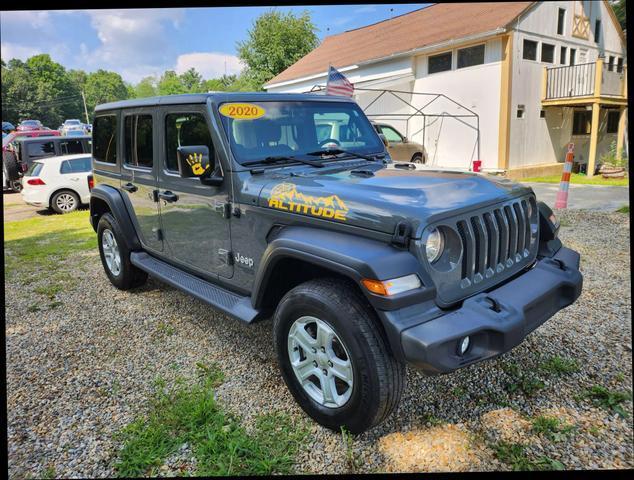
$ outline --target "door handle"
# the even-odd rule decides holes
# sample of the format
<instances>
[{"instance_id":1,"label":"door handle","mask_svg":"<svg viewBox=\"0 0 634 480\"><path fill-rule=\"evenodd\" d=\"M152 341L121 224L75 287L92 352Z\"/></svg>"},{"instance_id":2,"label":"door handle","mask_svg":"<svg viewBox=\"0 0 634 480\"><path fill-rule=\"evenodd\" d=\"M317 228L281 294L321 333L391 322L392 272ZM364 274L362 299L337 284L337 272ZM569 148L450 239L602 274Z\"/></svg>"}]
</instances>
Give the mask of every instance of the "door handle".
<instances>
[{"instance_id":1,"label":"door handle","mask_svg":"<svg viewBox=\"0 0 634 480\"><path fill-rule=\"evenodd\" d=\"M135 185L129 182L128 183L121 186L121 188L122 188L127 191L132 193L137 191L139 189Z\"/></svg>"},{"instance_id":2,"label":"door handle","mask_svg":"<svg viewBox=\"0 0 634 480\"><path fill-rule=\"evenodd\" d=\"M178 196L172 192L170 191L165 191L163 192L159 192L158 194L159 198L164 200L167 202L175 202L178 200Z\"/></svg>"}]
</instances>

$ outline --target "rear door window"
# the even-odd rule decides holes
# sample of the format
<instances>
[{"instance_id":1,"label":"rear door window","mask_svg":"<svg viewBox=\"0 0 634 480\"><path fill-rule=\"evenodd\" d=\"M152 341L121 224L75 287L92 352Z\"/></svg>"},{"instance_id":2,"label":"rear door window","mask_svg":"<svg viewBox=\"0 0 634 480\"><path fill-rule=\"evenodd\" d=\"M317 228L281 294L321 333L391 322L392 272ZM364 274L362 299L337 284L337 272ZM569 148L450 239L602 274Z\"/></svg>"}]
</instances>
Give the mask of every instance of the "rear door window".
<instances>
[{"instance_id":1,"label":"rear door window","mask_svg":"<svg viewBox=\"0 0 634 480\"><path fill-rule=\"evenodd\" d=\"M63 161L60 168L60 173L64 174L67 173L76 173L91 172L91 161L90 157L76 159Z\"/></svg>"},{"instance_id":2,"label":"rear door window","mask_svg":"<svg viewBox=\"0 0 634 480\"><path fill-rule=\"evenodd\" d=\"M34 158L41 158L46 157L55 156L55 149L53 140L46 142L34 142L27 144L27 153L29 157Z\"/></svg>"},{"instance_id":3,"label":"rear door window","mask_svg":"<svg viewBox=\"0 0 634 480\"><path fill-rule=\"evenodd\" d=\"M60 143L60 150L62 155L75 154L84 153L84 147L81 140L69 140Z\"/></svg>"},{"instance_id":4,"label":"rear door window","mask_svg":"<svg viewBox=\"0 0 634 480\"><path fill-rule=\"evenodd\" d=\"M131 115L125 117L124 125L125 133L124 137L125 153L125 163L129 165L148 168L152 168L153 164L153 123L151 115Z\"/></svg>"},{"instance_id":5,"label":"rear door window","mask_svg":"<svg viewBox=\"0 0 634 480\"><path fill-rule=\"evenodd\" d=\"M93 132L93 156L97 161L114 164L117 162L117 117L114 115L97 116L94 121Z\"/></svg>"}]
</instances>

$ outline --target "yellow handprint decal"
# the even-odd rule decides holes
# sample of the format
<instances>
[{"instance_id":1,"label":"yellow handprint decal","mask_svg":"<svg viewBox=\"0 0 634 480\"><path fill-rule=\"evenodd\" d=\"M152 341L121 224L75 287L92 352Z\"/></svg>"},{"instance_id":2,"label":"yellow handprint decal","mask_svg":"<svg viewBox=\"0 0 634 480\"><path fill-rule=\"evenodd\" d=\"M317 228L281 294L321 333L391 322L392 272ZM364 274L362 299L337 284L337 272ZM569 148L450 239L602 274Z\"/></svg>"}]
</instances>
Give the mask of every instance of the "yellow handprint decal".
<instances>
[{"instance_id":1,"label":"yellow handprint decal","mask_svg":"<svg viewBox=\"0 0 634 480\"><path fill-rule=\"evenodd\" d=\"M207 170L208 166L203 167L202 162L202 154L193 153L188 156L187 161L191 168L193 175L200 176Z\"/></svg>"}]
</instances>

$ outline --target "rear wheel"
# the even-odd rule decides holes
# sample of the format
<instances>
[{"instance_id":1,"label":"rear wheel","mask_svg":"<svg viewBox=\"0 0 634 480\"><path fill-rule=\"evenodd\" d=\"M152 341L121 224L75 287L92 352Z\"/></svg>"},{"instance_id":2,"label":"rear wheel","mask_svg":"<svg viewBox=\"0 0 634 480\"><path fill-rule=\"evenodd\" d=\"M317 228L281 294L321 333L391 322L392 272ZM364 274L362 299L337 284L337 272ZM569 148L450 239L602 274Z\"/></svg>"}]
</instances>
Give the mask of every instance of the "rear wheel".
<instances>
[{"instance_id":1,"label":"rear wheel","mask_svg":"<svg viewBox=\"0 0 634 480\"><path fill-rule=\"evenodd\" d=\"M283 377L290 391L303 410L320 424L337 432L342 426L354 433L360 433L382 422L398 407L405 380L405 367L392 356L374 313L365 299L349 282L338 279L318 279L299 285L286 294L278 306L274 316L274 335L278 359Z\"/></svg>"},{"instance_id":2,"label":"rear wheel","mask_svg":"<svg viewBox=\"0 0 634 480\"><path fill-rule=\"evenodd\" d=\"M69 213L76 210L80 206L80 201L79 197L75 192L68 190L64 190L59 192L55 193L51 200L51 207L55 212L60 214Z\"/></svg>"},{"instance_id":3,"label":"rear wheel","mask_svg":"<svg viewBox=\"0 0 634 480\"><path fill-rule=\"evenodd\" d=\"M97 228L98 246L102 263L106 274L113 285L122 290L127 290L141 285L145 283L147 279L147 273L134 266L130 261L130 252L126 246L121 230L115 218L109 213L104 213L100 219Z\"/></svg>"}]
</instances>

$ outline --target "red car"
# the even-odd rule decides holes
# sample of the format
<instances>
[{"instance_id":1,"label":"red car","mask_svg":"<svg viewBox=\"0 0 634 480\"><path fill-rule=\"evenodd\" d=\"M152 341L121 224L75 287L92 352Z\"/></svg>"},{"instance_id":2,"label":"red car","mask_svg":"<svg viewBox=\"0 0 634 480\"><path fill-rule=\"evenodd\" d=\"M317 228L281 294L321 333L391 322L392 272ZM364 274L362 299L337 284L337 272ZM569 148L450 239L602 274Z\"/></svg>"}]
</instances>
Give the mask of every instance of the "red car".
<instances>
[{"instance_id":1,"label":"red car","mask_svg":"<svg viewBox=\"0 0 634 480\"><path fill-rule=\"evenodd\" d=\"M25 131L40 130L44 128L42 124L39 120L23 120L17 127L17 131Z\"/></svg>"}]
</instances>

